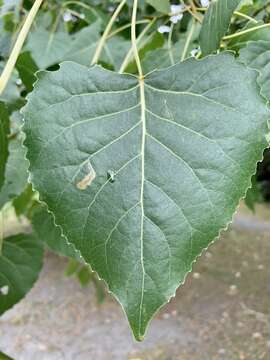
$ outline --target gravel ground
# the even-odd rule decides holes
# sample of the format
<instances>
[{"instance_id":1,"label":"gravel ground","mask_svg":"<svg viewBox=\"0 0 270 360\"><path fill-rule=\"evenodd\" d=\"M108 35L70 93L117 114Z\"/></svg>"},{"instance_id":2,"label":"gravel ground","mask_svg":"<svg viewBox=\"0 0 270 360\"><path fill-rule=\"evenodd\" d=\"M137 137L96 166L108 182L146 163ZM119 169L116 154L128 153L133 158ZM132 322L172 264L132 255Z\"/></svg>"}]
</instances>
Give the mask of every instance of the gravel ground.
<instances>
[{"instance_id":1,"label":"gravel ground","mask_svg":"<svg viewBox=\"0 0 270 360\"><path fill-rule=\"evenodd\" d=\"M63 276L67 263L66 259L58 257L51 253L47 253L44 263L44 268L38 281L30 293L16 306L0 318L0 349L17 360L212 360L220 359L231 360L270 360L270 271L269 267L270 249L270 210L265 207L259 207L255 217L243 207L235 220L234 224L199 260L195 266L193 274L189 275L186 284L178 291L177 295L158 315L152 322L146 340L142 343L136 343L133 339L120 306L108 295L102 305L98 304L93 286L82 289L76 279Z\"/></svg>"}]
</instances>

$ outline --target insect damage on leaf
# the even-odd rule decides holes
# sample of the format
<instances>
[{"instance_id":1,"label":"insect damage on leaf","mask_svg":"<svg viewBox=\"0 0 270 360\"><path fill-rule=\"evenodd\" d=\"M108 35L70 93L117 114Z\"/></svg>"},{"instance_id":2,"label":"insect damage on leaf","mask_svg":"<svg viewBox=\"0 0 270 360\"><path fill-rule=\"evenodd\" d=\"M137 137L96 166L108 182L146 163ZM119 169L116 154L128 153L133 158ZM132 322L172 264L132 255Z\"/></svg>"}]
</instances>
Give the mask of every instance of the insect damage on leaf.
<instances>
[{"instance_id":1,"label":"insect damage on leaf","mask_svg":"<svg viewBox=\"0 0 270 360\"><path fill-rule=\"evenodd\" d=\"M76 187L80 190L84 190L88 188L96 177L96 173L92 166L90 162L88 161L85 167L86 173L82 179L78 182L77 181Z\"/></svg>"}]
</instances>

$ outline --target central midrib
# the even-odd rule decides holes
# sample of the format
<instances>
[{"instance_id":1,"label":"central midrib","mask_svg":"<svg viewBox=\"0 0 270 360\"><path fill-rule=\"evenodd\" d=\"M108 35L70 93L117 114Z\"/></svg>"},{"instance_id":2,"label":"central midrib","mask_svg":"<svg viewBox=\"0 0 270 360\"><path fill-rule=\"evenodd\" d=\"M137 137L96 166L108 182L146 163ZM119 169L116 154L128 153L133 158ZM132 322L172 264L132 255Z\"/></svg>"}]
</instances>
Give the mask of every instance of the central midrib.
<instances>
[{"instance_id":1,"label":"central midrib","mask_svg":"<svg viewBox=\"0 0 270 360\"><path fill-rule=\"evenodd\" d=\"M144 193L145 171L145 149L146 127L146 117L145 119L146 110L144 84L144 79L139 79L141 107L142 134L141 153L141 172L142 170L141 179L140 204L141 204L141 220L140 243L140 247L142 274L141 297L140 301L139 316L139 337L144 335L141 333L142 319L142 310L144 295L145 278L144 257L144 246L143 241L144 225Z\"/></svg>"}]
</instances>

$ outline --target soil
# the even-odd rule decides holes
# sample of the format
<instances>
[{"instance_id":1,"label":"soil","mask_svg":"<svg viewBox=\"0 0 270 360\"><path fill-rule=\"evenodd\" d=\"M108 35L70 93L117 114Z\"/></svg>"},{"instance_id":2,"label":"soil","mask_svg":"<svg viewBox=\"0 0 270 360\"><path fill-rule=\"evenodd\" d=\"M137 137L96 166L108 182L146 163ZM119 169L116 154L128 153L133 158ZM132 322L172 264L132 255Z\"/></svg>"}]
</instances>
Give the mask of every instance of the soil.
<instances>
[{"instance_id":1,"label":"soil","mask_svg":"<svg viewBox=\"0 0 270 360\"><path fill-rule=\"evenodd\" d=\"M83 289L75 278L68 278L63 275L68 261L48 252L45 257L44 268L37 283L29 294L18 304L0 318L0 349L16 360L220 360L270 360L270 270L269 266L270 252L270 210L265 206L258 206L255 216L242 206L230 229L199 259L184 285L178 292L176 296L156 317L151 324L145 341L139 344L134 341L121 308L111 296L107 295L103 304L98 304L93 284Z\"/></svg>"}]
</instances>

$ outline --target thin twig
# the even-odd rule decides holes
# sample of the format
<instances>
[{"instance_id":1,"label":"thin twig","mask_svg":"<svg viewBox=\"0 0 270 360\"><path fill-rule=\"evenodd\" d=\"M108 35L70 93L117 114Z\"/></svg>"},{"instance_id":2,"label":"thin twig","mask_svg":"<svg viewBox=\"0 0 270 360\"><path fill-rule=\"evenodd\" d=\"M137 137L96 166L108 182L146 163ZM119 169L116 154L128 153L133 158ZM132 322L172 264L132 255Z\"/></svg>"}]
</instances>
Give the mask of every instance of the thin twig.
<instances>
[{"instance_id":1,"label":"thin twig","mask_svg":"<svg viewBox=\"0 0 270 360\"><path fill-rule=\"evenodd\" d=\"M122 73L123 73L130 62L133 54L133 48L132 45L126 56L120 68L119 72ZM153 25L156 21L156 18L153 18L150 23L146 26L138 37L136 42L138 43L136 44L140 44L141 40Z\"/></svg>"},{"instance_id":2,"label":"thin twig","mask_svg":"<svg viewBox=\"0 0 270 360\"><path fill-rule=\"evenodd\" d=\"M29 13L19 34L11 53L9 58L1 75L0 80L0 95L2 94L8 82L14 68L19 55L26 38L30 30L30 28L41 5L43 0L35 0L35 1Z\"/></svg>"},{"instance_id":3,"label":"thin twig","mask_svg":"<svg viewBox=\"0 0 270 360\"><path fill-rule=\"evenodd\" d=\"M126 0L122 0L116 9L111 18L101 38L99 42L92 60L91 65L93 65L97 63L99 59L101 53L103 49L105 43L113 25L115 21L126 2Z\"/></svg>"}]
</instances>

